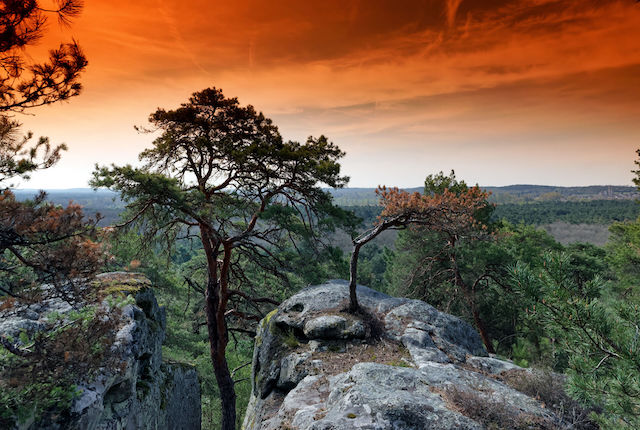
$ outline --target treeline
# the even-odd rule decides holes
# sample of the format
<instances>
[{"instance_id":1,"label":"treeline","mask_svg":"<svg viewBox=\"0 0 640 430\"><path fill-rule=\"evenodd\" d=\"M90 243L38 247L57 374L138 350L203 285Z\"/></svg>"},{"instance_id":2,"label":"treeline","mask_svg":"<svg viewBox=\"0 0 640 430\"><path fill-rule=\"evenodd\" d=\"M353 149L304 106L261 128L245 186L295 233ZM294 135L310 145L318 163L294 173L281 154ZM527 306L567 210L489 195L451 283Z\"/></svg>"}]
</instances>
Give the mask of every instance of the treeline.
<instances>
[{"instance_id":1,"label":"treeline","mask_svg":"<svg viewBox=\"0 0 640 430\"><path fill-rule=\"evenodd\" d=\"M500 194L493 193L489 200L497 204L493 220L505 220L514 224L522 222L526 224L545 225L560 221L575 224L597 224L608 225L614 222L636 219L640 214L640 207L635 200L629 199L611 200L613 199L568 201L564 200L532 201L525 203L512 203L498 202L519 200L516 194L511 191ZM82 206L86 215L90 216L101 215L102 219L99 225L106 226L116 223L125 206L117 194L106 190L75 189L71 190L56 190L48 191L48 200L57 205L66 205L71 201ZM375 221L381 210L374 192L368 188L332 191L334 203L346 210L352 211L367 224ZM14 190L17 200L25 200L34 197L38 192L34 190ZM611 187L600 186L594 187L574 187L580 190L585 188L584 195L590 195L587 191L598 191L607 190ZM521 191L527 195L534 193L527 188L529 192ZM502 189L509 189L519 186L501 187ZM614 187L624 189L627 194L626 189L632 187ZM531 186L538 190L542 186ZM418 189L409 189L410 193Z\"/></svg>"},{"instance_id":2,"label":"treeline","mask_svg":"<svg viewBox=\"0 0 640 430\"><path fill-rule=\"evenodd\" d=\"M493 220L499 220L503 219L515 224L520 223L539 225L548 224L559 221L575 224L583 223L588 224L609 224L622 221L637 219L640 214L640 207L635 200L592 200L588 201L553 201L518 204L497 204Z\"/></svg>"},{"instance_id":3,"label":"treeline","mask_svg":"<svg viewBox=\"0 0 640 430\"><path fill-rule=\"evenodd\" d=\"M640 205L634 200L587 200L585 201L550 201L542 202L497 204L493 213L492 221L504 220L513 224L520 224L545 225L560 221L573 224L596 224L609 225L615 222L635 220L640 216ZM373 223L380 214L382 207L375 205L343 205L344 209L352 211L367 224Z\"/></svg>"},{"instance_id":4,"label":"treeline","mask_svg":"<svg viewBox=\"0 0 640 430\"><path fill-rule=\"evenodd\" d=\"M490 193L489 201L499 204L512 203L524 203L554 201L559 202L597 200L635 200L640 198L640 194L636 188L629 186L616 186L600 185L576 187L569 187L534 185L510 185L501 187L489 186L481 188ZM375 193L375 188L347 188L330 191L336 204L342 206L374 206L378 204L378 199ZM409 192L422 192L422 187L405 188Z\"/></svg>"}]
</instances>

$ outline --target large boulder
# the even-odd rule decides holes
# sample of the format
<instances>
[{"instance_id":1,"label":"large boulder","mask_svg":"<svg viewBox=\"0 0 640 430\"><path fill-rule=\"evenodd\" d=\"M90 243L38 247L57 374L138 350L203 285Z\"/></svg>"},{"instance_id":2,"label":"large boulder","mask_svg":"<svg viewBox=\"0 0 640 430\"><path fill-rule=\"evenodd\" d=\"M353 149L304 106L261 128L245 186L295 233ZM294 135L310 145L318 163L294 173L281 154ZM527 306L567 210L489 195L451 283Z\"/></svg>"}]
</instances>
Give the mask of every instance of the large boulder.
<instances>
[{"instance_id":1,"label":"large boulder","mask_svg":"<svg viewBox=\"0 0 640 430\"><path fill-rule=\"evenodd\" d=\"M306 430L375 429L463 429L508 428L528 429L577 428L540 399L517 390L507 383L510 379L500 375L520 370L519 379L535 375L509 362L488 356L477 332L467 323L418 300L394 298L358 285L358 297L364 312L356 315L348 313L348 285L346 281L331 281L323 285L308 287L284 302L261 322L256 336L252 375L252 393L243 426L244 430L302 429Z\"/></svg>"},{"instance_id":2,"label":"large boulder","mask_svg":"<svg viewBox=\"0 0 640 430\"><path fill-rule=\"evenodd\" d=\"M79 394L73 401L69 411L47 413L44 419L35 423L33 419L17 424L16 429L24 430L41 429L102 430L119 429L200 429L201 411L200 386L196 369L184 365L162 363L162 343L165 337L166 320L164 309L159 307L148 280L140 275L119 272L100 275L92 287L114 292L99 305L109 309L119 305L112 303L114 296L125 297L128 293L132 303L121 304L118 311L109 313L119 320L113 322L115 342L107 348L108 364L100 368L98 373L88 377L80 377L77 382ZM26 305L17 304L0 311L0 334L6 337L15 338L23 331L30 334L34 331L46 329L50 315L54 312L62 316L72 310L72 306L57 298L50 298L42 302Z\"/></svg>"}]
</instances>

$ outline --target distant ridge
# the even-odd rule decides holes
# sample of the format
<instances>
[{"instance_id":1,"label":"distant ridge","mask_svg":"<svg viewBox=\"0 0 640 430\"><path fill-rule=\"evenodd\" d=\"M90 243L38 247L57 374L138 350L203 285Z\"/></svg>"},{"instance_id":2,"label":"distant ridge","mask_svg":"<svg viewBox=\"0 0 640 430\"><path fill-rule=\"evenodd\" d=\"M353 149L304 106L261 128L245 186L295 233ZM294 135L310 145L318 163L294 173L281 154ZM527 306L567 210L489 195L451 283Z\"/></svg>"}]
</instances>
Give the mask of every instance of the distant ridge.
<instances>
[{"instance_id":1,"label":"distant ridge","mask_svg":"<svg viewBox=\"0 0 640 430\"><path fill-rule=\"evenodd\" d=\"M542 185L516 184L505 186L492 186L480 187L492 193L490 200L496 203L523 203L539 201L571 201L594 200L629 200L640 199L640 194L636 187L630 186L608 185L598 185L571 187ZM343 188L345 189L329 190L334 197L336 204L344 206L377 205L378 200L375 194L375 188ZM423 187L403 188L409 192L422 192Z\"/></svg>"},{"instance_id":2,"label":"distant ridge","mask_svg":"<svg viewBox=\"0 0 640 430\"><path fill-rule=\"evenodd\" d=\"M543 201L574 201L597 200L629 200L640 199L640 193L634 186L606 185L598 185L573 187L521 184L504 186L493 186L481 187L491 193L491 200L496 203L523 203ZM70 199L85 206L91 206L93 201L105 199L116 200L110 204L119 207L123 206L118 197L117 193L104 189L96 191L90 188L74 188L70 189L54 189L46 191L53 202L59 204L66 204ZM375 193L376 188L354 187L355 188L327 189L333 196L335 203L342 206L374 206L378 204L378 199ZM15 189L15 193L19 199L24 199L34 196L40 190L32 189ZM422 192L422 187L403 188L410 192Z\"/></svg>"}]
</instances>

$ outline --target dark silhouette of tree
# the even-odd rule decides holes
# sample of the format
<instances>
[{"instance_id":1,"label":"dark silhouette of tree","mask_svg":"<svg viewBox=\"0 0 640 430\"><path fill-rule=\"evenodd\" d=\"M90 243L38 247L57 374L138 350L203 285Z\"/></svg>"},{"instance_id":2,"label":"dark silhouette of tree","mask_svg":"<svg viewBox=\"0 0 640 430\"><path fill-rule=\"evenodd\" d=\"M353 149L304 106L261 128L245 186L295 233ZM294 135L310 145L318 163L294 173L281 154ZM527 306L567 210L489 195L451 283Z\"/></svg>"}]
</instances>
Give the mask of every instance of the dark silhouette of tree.
<instances>
[{"instance_id":1,"label":"dark silhouette of tree","mask_svg":"<svg viewBox=\"0 0 640 430\"><path fill-rule=\"evenodd\" d=\"M81 87L79 76L87 64L86 57L76 42L62 43L56 48L50 50L48 61L29 64L25 59L25 48L38 42L42 37L49 15L56 15L60 24L66 25L81 12L82 4L81 0L59 0L55 9L49 10L42 8L37 0L0 0L0 112L15 111L19 112L29 108L50 104L67 99L80 93Z\"/></svg>"},{"instance_id":2,"label":"dark silhouette of tree","mask_svg":"<svg viewBox=\"0 0 640 430\"><path fill-rule=\"evenodd\" d=\"M12 185L4 182L16 177L25 179L29 179L29 173L33 171L50 167L56 163L60 158L62 150L66 150L66 145L62 144L55 147L51 146L47 137L40 137L37 143L32 146L28 146L29 142L32 137L32 133L28 133L26 136L19 133L20 124L4 115L0 115L0 189L11 186Z\"/></svg>"},{"instance_id":3,"label":"dark silhouette of tree","mask_svg":"<svg viewBox=\"0 0 640 430\"><path fill-rule=\"evenodd\" d=\"M139 154L145 166L137 169L130 166L97 169L92 185L107 187L119 191L133 214L125 224L137 222L139 228L153 236L164 235L171 243L175 237L197 237L206 253L207 283L203 289L211 359L220 392L222 408L222 430L235 429L236 414L234 381L228 367L225 353L229 338L228 318L253 318L239 310L235 303L241 300L255 306L273 300L269 297L258 297L240 288L249 280L245 275L247 264L276 276L286 263L279 258L278 250L288 242L295 247L299 237L306 233L314 237L314 227L324 211L331 208L330 196L317 186L322 183L334 187L344 186L348 178L340 176L340 166L337 161L345 154L323 136L317 138L309 137L305 144L283 140L275 124L251 106L241 107L236 98L225 98L221 90L212 87L195 94L176 110L159 109L148 118L154 127L148 131L160 131L151 148Z\"/></svg>"},{"instance_id":4,"label":"dark silhouette of tree","mask_svg":"<svg viewBox=\"0 0 640 430\"><path fill-rule=\"evenodd\" d=\"M67 150L65 145L51 146L47 138L42 137L32 146L27 145L34 135L20 136L20 123L7 115L13 112L23 112L28 109L61 101L79 94L82 88L79 78L81 72L87 67L87 59L76 42L62 43L55 49L50 50L48 60L40 63L28 62L26 49L35 44L42 38L49 17L55 15L61 25L69 25L70 21L79 15L83 5L81 0L59 0L55 9L44 9L37 0L0 0L0 188L9 186L2 182L14 177L28 178L29 172L51 166L59 160L62 151Z\"/></svg>"},{"instance_id":5,"label":"dark silhouette of tree","mask_svg":"<svg viewBox=\"0 0 640 430\"><path fill-rule=\"evenodd\" d=\"M640 190L640 169L636 170L632 170L631 172L635 174L636 176L637 177L633 178L633 182ZM639 149L635 151L639 157L639 159L634 161L634 164L640 168L640 149Z\"/></svg>"}]
</instances>

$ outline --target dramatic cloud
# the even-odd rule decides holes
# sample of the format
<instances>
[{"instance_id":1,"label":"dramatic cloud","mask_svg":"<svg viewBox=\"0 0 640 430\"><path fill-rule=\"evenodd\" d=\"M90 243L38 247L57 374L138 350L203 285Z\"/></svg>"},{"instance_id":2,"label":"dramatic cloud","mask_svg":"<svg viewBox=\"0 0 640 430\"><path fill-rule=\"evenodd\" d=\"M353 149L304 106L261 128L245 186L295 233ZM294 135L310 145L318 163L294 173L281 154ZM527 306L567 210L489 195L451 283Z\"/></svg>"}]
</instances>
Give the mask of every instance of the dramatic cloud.
<instances>
[{"instance_id":1,"label":"dramatic cloud","mask_svg":"<svg viewBox=\"0 0 640 430\"><path fill-rule=\"evenodd\" d=\"M467 180L487 184L522 182L557 183L628 183L635 149L638 145L640 104L640 6L635 1L575 0L408 0L395 4L385 0L301 2L291 0L222 2L162 0L115 1L87 3L84 15L71 30L85 48L91 63L85 78L86 93L66 105L40 110L37 117L23 120L34 131L67 140L73 153L80 154L86 165L80 167L79 155L73 156L74 167L88 170L94 161L133 159L150 138L135 135L130 126L144 122L147 115L158 106L174 107L195 90L215 85L264 111L275 119L286 136L300 140L311 134L325 133L350 154L344 163L356 187L380 183L418 184L427 173L454 168ZM71 37L55 33L41 45ZM119 150L112 154L103 142L111 140ZM88 120L83 133L73 123ZM406 167L386 169L389 160Z\"/></svg>"}]
</instances>

